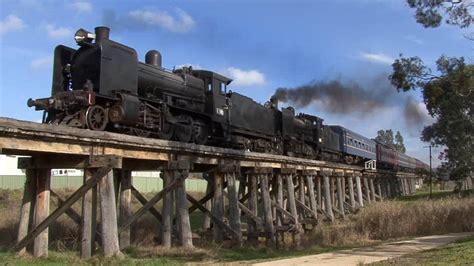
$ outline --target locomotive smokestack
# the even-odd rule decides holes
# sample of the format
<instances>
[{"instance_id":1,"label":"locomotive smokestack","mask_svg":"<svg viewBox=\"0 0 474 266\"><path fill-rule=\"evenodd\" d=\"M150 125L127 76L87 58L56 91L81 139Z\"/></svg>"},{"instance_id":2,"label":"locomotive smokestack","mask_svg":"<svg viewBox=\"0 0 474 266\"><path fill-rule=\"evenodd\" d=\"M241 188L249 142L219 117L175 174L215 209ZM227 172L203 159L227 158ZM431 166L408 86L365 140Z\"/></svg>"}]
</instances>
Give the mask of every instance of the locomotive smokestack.
<instances>
[{"instance_id":1,"label":"locomotive smokestack","mask_svg":"<svg viewBox=\"0 0 474 266\"><path fill-rule=\"evenodd\" d=\"M145 56L145 63L151 65L161 68L162 61L162 57L160 53L158 51L154 50L151 50L147 52Z\"/></svg>"},{"instance_id":2,"label":"locomotive smokestack","mask_svg":"<svg viewBox=\"0 0 474 266\"><path fill-rule=\"evenodd\" d=\"M275 95L271 97L270 99L271 105L272 103L272 107L278 110L278 97L276 97Z\"/></svg>"},{"instance_id":3,"label":"locomotive smokestack","mask_svg":"<svg viewBox=\"0 0 474 266\"><path fill-rule=\"evenodd\" d=\"M110 29L107 27L102 26L100 27L96 27L95 30L95 39L96 43L100 43L103 40L107 40L109 39Z\"/></svg>"}]
</instances>

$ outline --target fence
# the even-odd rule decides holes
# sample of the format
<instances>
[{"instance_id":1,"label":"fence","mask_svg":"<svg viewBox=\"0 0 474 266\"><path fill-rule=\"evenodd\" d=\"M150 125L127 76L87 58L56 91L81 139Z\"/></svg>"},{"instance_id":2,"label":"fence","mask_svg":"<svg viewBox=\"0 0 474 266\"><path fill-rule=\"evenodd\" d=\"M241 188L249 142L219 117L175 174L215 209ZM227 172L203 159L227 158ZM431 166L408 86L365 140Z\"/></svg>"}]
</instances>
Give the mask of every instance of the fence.
<instances>
[{"instance_id":1,"label":"fence","mask_svg":"<svg viewBox=\"0 0 474 266\"><path fill-rule=\"evenodd\" d=\"M163 187L162 179L155 177L150 177L134 176L132 180L133 185L141 192L147 192L158 191L162 189ZM81 186L83 182L83 176L51 176L51 189L72 189L77 188ZM25 181L25 176L21 175L2 175L0 178L0 189L23 189ZM206 192L207 181L200 179L186 179L186 188L188 191L199 192Z\"/></svg>"}]
</instances>

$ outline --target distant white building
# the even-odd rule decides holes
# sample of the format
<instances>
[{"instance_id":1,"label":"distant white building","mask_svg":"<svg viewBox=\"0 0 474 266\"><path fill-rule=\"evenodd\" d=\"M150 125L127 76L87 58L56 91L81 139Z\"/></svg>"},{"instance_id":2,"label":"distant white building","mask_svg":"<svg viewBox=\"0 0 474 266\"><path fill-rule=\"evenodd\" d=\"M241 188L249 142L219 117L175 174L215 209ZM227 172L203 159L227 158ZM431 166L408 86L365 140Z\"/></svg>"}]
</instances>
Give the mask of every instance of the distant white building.
<instances>
[{"instance_id":1,"label":"distant white building","mask_svg":"<svg viewBox=\"0 0 474 266\"><path fill-rule=\"evenodd\" d=\"M21 170L17 168L18 160L18 156L2 155L0 155L0 175L24 175L24 170Z\"/></svg>"}]
</instances>

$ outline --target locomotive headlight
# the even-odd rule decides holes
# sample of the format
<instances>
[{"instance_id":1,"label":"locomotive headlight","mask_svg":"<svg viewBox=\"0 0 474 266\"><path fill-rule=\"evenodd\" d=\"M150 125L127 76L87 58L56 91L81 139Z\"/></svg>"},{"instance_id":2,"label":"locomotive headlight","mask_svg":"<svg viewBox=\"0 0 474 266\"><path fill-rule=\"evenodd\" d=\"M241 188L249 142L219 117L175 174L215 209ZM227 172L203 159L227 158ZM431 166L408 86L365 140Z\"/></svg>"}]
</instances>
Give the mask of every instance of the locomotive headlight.
<instances>
[{"instance_id":1,"label":"locomotive headlight","mask_svg":"<svg viewBox=\"0 0 474 266\"><path fill-rule=\"evenodd\" d=\"M94 41L95 35L95 34L89 32L81 28L75 34L74 38L77 44L82 45L80 44L87 43L91 43L93 39Z\"/></svg>"}]
</instances>

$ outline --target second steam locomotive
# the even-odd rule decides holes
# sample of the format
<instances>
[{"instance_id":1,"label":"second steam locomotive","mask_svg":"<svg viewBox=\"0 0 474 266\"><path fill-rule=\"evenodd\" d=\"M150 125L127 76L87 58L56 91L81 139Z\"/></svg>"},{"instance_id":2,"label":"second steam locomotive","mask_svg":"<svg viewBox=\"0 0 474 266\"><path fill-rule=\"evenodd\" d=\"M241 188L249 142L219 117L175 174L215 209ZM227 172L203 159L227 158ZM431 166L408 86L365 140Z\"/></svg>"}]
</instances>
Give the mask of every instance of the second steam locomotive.
<instances>
[{"instance_id":1,"label":"second steam locomotive","mask_svg":"<svg viewBox=\"0 0 474 266\"><path fill-rule=\"evenodd\" d=\"M81 29L76 32L75 39L79 46L78 50L61 45L55 48L52 89L51 97L33 100L28 100L28 106L44 111L43 123L55 124L101 131L105 130L141 136L201 144L221 146L253 151L349 163L359 163L368 160L382 159L382 151L386 153L385 147L376 148L375 142L340 126L331 126L323 125L323 119L307 114L296 114L292 107L278 109L278 101L273 98L263 106L250 98L238 93L230 91L227 87L232 80L214 72L183 67L169 72L161 66L161 54L156 50L147 51L144 64L138 60L137 52L132 48L109 39L110 28L97 27L94 33ZM417 168L421 162L410 157L411 162L406 168ZM385 156L391 160L390 165L403 166L398 162L393 161L395 157Z\"/></svg>"}]
</instances>

